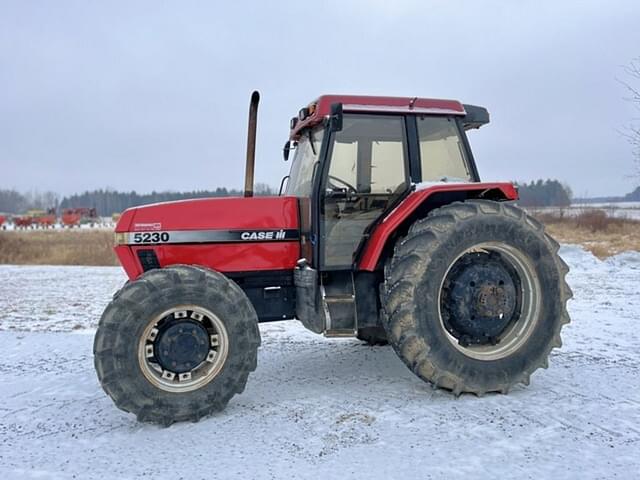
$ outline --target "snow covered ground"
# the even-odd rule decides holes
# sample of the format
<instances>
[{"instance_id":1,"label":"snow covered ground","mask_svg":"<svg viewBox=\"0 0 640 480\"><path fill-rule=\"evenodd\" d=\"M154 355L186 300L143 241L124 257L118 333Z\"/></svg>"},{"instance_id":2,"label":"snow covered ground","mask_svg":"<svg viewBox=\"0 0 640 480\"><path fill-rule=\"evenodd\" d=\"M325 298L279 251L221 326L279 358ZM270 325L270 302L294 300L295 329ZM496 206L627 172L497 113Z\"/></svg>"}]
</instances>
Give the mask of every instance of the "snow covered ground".
<instances>
[{"instance_id":1,"label":"snow covered ground","mask_svg":"<svg viewBox=\"0 0 640 480\"><path fill-rule=\"evenodd\" d=\"M605 212L608 217L621 218L632 220L640 220L640 202L612 202L610 203L599 203L573 204L568 207L528 207L525 209L535 214L546 213L558 216L570 217L574 217L584 213L596 210Z\"/></svg>"},{"instance_id":2,"label":"snow covered ground","mask_svg":"<svg viewBox=\"0 0 640 480\"><path fill-rule=\"evenodd\" d=\"M563 247L561 253L572 269L568 279L576 297L569 303L573 321L563 332L564 347L553 352L549 369L535 373L531 386L515 388L509 395L465 396L456 399L421 382L408 371L389 347L367 347L354 340L327 339L307 332L295 321L260 326L263 340L258 366L243 394L234 398L225 411L195 424L178 424L166 429L136 423L135 418L116 409L98 385L92 365L92 330L106 302L125 279L119 268L69 267L0 267L0 478L153 478L157 479L254 478L455 478L473 476L477 478L638 478L640 467L640 253L625 253L602 262L578 247Z\"/></svg>"},{"instance_id":3,"label":"snow covered ground","mask_svg":"<svg viewBox=\"0 0 640 480\"><path fill-rule=\"evenodd\" d=\"M108 229L112 230L115 226L115 224L111 217L100 217L96 223L92 224L87 223L69 228L58 221L47 228L39 228L35 225L32 225L26 228L17 227L14 222L9 219L0 225L0 229L10 231L21 231L25 232L44 231L42 230L51 231L51 230L58 231L80 231L98 229Z\"/></svg>"}]
</instances>

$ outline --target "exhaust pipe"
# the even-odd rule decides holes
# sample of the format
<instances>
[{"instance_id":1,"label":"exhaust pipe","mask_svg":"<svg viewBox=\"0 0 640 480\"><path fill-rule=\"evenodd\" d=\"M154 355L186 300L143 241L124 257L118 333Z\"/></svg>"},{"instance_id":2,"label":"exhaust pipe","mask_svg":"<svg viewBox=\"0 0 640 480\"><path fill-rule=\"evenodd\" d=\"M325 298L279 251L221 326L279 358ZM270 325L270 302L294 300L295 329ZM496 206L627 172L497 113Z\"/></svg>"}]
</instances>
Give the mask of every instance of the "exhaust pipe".
<instances>
[{"instance_id":1,"label":"exhaust pipe","mask_svg":"<svg viewBox=\"0 0 640 480\"><path fill-rule=\"evenodd\" d=\"M249 114L248 129L247 146L246 163L245 178L244 197L253 197L255 160L256 135L257 129L257 113L260 96L258 91L254 91L251 96Z\"/></svg>"}]
</instances>

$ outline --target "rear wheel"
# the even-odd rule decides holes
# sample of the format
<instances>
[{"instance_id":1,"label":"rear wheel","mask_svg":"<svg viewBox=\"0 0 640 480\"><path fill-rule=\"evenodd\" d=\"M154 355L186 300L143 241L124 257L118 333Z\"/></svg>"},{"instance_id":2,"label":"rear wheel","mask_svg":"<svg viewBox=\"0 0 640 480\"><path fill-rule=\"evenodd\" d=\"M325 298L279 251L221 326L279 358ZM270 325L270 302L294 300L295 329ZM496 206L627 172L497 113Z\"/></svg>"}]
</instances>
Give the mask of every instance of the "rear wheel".
<instances>
[{"instance_id":1,"label":"rear wheel","mask_svg":"<svg viewBox=\"0 0 640 480\"><path fill-rule=\"evenodd\" d=\"M572 294L564 279L568 269L557 253L559 245L545 233L541 224L511 205L488 201L475 200L442 207L412 225L406 238L397 245L385 272L385 282L382 289L383 316L390 343L409 368L421 378L457 394L468 391L479 395L493 391L506 392L517 383L528 384L530 375L538 368L547 367L550 350L561 345L560 332L562 325L569 322L565 304Z\"/></svg>"},{"instance_id":2,"label":"rear wheel","mask_svg":"<svg viewBox=\"0 0 640 480\"><path fill-rule=\"evenodd\" d=\"M116 294L102 316L94 342L94 360L97 374L103 388L119 408L135 414L140 421L167 425L179 421L195 421L213 412L222 410L234 394L243 392L249 374L257 366L257 351L260 341L256 314L248 298L236 284L221 274L202 268L187 266L175 266L148 272L135 281L129 282Z\"/></svg>"}]
</instances>

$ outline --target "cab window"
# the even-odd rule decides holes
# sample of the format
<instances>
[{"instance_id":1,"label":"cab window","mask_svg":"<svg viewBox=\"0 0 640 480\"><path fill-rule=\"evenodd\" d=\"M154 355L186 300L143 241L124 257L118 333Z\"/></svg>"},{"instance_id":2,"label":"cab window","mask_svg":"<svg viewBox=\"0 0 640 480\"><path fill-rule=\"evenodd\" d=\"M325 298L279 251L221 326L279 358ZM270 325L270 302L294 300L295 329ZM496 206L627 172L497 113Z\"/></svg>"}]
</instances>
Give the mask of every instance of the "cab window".
<instances>
[{"instance_id":1,"label":"cab window","mask_svg":"<svg viewBox=\"0 0 640 480\"><path fill-rule=\"evenodd\" d=\"M316 163L318 162L324 131L321 126L310 131L304 132L301 139L297 143L293 160L285 193L287 195L301 197L310 197L312 192L312 181Z\"/></svg>"},{"instance_id":2,"label":"cab window","mask_svg":"<svg viewBox=\"0 0 640 480\"><path fill-rule=\"evenodd\" d=\"M389 194L406 185L405 165L406 161L406 145L404 133L404 123L402 117L385 116L345 115L343 129L335 134L330 158L329 185L340 184L351 187L356 193Z\"/></svg>"},{"instance_id":3,"label":"cab window","mask_svg":"<svg viewBox=\"0 0 640 480\"><path fill-rule=\"evenodd\" d=\"M468 165L464 147L456 122L451 117L422 116L417 118L417 122L420 150L422 181L472 181L472 175Z\"/></svg>"}]
</instances>

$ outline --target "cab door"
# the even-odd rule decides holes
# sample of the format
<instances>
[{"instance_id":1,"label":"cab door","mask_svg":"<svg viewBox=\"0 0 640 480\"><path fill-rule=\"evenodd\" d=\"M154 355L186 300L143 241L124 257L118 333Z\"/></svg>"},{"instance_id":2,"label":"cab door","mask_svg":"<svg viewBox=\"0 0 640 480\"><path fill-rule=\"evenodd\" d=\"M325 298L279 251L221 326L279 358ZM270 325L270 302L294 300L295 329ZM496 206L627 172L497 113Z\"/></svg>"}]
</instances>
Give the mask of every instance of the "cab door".
<instances>
[{"instance_id":1,"label":"cab door","mask_svg":"<svg viewBox=\"0 0 640 480\"><path fill-rule=\"evenodd\" d=\"M320 185L319 226L319 262L322 270L343 270L352 268L355 254L367 228L383 214L396 199L406 191L409 185L407 136L404 116L381 115L344 114L342 130L332 133L327 146L326 160Z\"/></svg>"}]
</instances>

